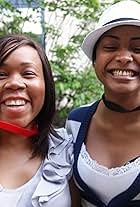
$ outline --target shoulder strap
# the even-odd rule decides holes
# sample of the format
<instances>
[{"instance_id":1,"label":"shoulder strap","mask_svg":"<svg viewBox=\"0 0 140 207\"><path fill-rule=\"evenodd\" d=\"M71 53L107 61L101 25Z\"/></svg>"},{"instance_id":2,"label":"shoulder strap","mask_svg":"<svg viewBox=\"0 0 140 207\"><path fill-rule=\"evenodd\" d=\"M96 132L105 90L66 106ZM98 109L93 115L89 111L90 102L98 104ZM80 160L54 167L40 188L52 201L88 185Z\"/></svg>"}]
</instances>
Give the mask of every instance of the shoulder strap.
<instances>
[{"instance_id":1,"label":"shoulder strap","mask_svg":"<svg viewBox=\"0 0 140 207\"><path fill-rule=\"evenodd\" d=\"M79 116L83 118L80 119L81 125L82 126L80 126L76 141L74 147L74 152L75 160L77 160L79 155L82 144L84 142L88 129L90 122L91 119L96 110L98 105L100 101L101 100L97 101L90 106L89 106L85 108L79 108Z\"/></svg>"}]
</instances>

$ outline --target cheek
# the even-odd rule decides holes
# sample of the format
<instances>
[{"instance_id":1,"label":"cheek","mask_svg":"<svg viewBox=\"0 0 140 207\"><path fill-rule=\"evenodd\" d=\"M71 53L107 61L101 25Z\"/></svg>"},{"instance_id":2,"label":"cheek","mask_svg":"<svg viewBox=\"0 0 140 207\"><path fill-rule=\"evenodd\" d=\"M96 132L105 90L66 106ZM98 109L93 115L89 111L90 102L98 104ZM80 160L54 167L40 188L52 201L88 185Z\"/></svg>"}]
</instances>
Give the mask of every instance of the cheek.
<instances>
[{"instance_id":1,"label":"cheek","mask_svg":"<svg viewBox=\"0 0 140 207\"><path fill-rule=\"evenodd\" d=\"M100 74L104 66L103 65L101 61L98 60L100 59L96 59L96 61L94 65L96 75Z\"/></svg>"},{"instance_id":2,"label":"cheek","mask_svg":"<svg viewBox=\"0 0 140 207\"><path fill-rule=\"evenodd\" d=\"M106 61L107 57L107 55L102 52L97 52L96 57L96 62L95 60L96 63L101 65L102 64Z\"/></svg>"},{"instance_id":3,"label":"cheek","mask_svg":"<svg viewBox=\"0 0 140 207\"><path fill-rule=\"evenodd\" d=\"M105 76L104 65L101 61L101 59L99 62L99 58L98 61L97 59L94 66L96 75L99 81L103 83L104 81Z\"/></svg>"},{"instance_id":4,"label":"cheek","mask_svg":"<svg viewBox=\"0 0 140 207\"><path fill-rule=\"evenodd\" d=\"M98 71L100 72L104 72L110 65L111 64L113 63L114 65L114 59L115 61L114 54L109 53L109 54L102 51L101 51L97 53L95 64L95 68L96 68L98 73Z\"/></svg>"},{"instance_id":5,"label":"cheek","mask_svg":"<svg viewBox=\"0 0 140 207\"><path fill-rule=\"evenodd\" d=\"M33 100L33 101L35 108L41 109L44 103L45 97L45 84L43 80L38 82L37 83L37 80L35 84L33 84L32 89L32 91L29 91L34 95L32 96Z\"/></svg>"}]
</instances>

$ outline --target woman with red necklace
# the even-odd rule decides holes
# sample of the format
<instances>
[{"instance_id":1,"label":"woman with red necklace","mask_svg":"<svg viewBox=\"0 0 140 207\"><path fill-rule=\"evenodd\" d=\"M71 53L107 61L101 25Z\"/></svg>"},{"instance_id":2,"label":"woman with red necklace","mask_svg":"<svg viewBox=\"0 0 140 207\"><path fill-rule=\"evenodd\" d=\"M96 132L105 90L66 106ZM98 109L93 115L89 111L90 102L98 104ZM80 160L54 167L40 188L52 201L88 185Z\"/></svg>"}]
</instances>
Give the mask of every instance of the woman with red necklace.
<instances>
[{"instance_id":1,"label":"woman with red necklace","mask_svg":"<svg viewBox=\"0 0 140 207\"><path fill-rule=\"evenodd\" d=\"M8 35L0 38L0 205L6 207L60 207L70 207L70 197L67 178L70 177L71 167L71 154L72 150L71 137L68 137L64 129L55 130L52 125L52 121L55 113L55 91L51 68L44 50L42 48L29 38L21 35Z\"/></svg>"}]
</instances>

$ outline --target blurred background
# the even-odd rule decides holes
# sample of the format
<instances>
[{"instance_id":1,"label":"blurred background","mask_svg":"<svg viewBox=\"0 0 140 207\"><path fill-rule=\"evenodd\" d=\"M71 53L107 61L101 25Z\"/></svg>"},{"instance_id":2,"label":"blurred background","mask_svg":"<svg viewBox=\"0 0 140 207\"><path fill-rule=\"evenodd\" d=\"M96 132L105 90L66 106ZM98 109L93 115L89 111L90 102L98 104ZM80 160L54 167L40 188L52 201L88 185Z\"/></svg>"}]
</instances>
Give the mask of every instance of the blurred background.
<instances>
[{"instance_id":1,"label":"blurred background","mask_svg":"<svg viewBox=\"0 0 140 207\"><path fill-rule=\"evenodd\" d=\"M101 12L112 3L119 2L117 1L106 0L102 1L94 0L38 0L34 1L28 0L0 0L0 35L9 34L22 33L30 36L35 40L40 43L45 50L52 67L56 89L56 107L57 109L54 121L54 126L59 127L64 126L67 115L74 108L89 103L101 98L103 91L102 85L97 79L90 61L86 57L81 48L81 44L86 34L94 28Z\"/></svg>"}]
</instances>

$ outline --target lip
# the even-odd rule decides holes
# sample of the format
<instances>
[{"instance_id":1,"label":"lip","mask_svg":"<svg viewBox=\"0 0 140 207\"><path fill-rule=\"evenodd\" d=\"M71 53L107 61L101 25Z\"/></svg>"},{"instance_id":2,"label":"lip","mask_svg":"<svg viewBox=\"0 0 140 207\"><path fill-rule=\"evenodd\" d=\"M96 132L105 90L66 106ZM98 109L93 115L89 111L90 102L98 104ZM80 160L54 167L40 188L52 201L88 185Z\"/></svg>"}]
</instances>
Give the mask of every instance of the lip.
<instances>
[{"instance_id":1,"label":"lip","mask_svg":"<svg viewBox=\"0 0 140 207\"><path fill-rule=\"evenodd\" d=\"M117 67L115 68L111 68L107 69L108 72L114 70L128 71L132 71L138 73L140 72L138 69L125 68L121 68Z\"/></svg>"},{"instance_id":2,"label":"lip","mask_svg":"<svg viewBox=\"0 0 140 207\"><path fill-rule=\"evenodd\" d=\"M112 77L116 79L131 80L135 79L140 76L140 72L139 72L136 70L124 68L110 68L112 69L108 69L107 71Z\"/></svg>"},{"instance_id":3,"label":"lip","mask_svg":"<svg viewBox=\"0 0 140 207\"><path fill-rule=\"evenodd\" d=\"M132 77L126 76L114 76L111 74L110 74L113 79L117 80L126 81L130 81L138 79L137 78L137 76Z\"/></svg>"},{"instance_id":4,"label":"lip","mask_svg":"<svg viewBox=\"0 0 140 207\"><path fill-rule=\"evenodd\" d=\"M0 102L2 104L6 102L7 101L18 100L22 100L26 102L30 102L29 99L26 98L22 96L8 96L10 97L3 98Z\"/></svg>"},{"instance_id":5,"label":"lip","mask_svg":"<svg viewBox=\"0 0 140 207\"><path fill-rule=\"evenodd\" d=\"M30 102L29 99L26 98L22 96L23 97L19 96L9 96L7 97L2 99L1 104L0 102L1 108L1 112L4 116L9 117L13 119L18 118L16 117L20 118L19 117L21 118L24 114L25 112L29 110L31 100ZM22 100L21 103L22 103L23 100L23 103L25 104L21 105L23 104L19 105L21 104L18 105L19 101L18 103L18 100ZM17 101L17 105L13 102L12 101L12 100L16 100ZM6 105L6 101L10 103L8 103Z\"/></svg>"}]
</instances>

